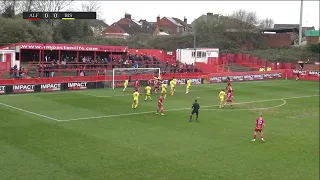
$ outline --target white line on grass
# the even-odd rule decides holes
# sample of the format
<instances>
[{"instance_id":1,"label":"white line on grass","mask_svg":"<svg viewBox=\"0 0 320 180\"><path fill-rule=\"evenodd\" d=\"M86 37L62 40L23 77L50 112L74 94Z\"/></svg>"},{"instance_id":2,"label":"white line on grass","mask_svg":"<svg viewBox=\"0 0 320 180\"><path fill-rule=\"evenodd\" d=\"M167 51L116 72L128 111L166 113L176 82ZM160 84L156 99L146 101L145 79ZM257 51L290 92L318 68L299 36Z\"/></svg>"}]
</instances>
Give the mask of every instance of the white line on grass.
<instances>
[{"instance_id":1,"label":"white line on grass","mask_svg":"<svg viewBox=\"0 0 320 180\"><path fill-rule=\"evenodd\" d=\"M63 120L56 120L60 122L75 121L81 120L96 119L106 118L115 117L128 116L133 115L137 115L146 114L155 113L155 111L146 111L144 112L140 112L123 114L119 114L100 116L88 117L78 118L74 118ZM277 105L277 107L279 107L285 105L286 103L285 99L293 99L306 98L320 96L318 95L311 95L309 96L300 96L283 98L275 99L262 100L256 101L242 102L233 104L246 104L262 102L267 102L279 100L283 100L284 103L280 105ZM177 109L172 109L166 110L166 112L171 111L175 111L190 110L190 108L181 108ZM220 105L211 105L209 106L201 106L205 108L211 107L215 107Z\"/></svg>"},{"instance_id":2,"label":"white line on grass","mask_svg":"<svg viewBox=\"0 0 320 180\"><path fill-rule=\"evenodd\" d=\"M238 111L253 110L264 110L268 109L277 108L283 106L287 103L284 99L278 99L284 102L283 103L279 105L267 107L261 108L255 108L239 109L234 109L231 111ZM220 109L206 109L208 108L202 109L201 107L201 111L209 111L222 110ZM233 103L236 104L246 104L244 103Z\"/></svg>"},{"instance_id":3,"label":"white line on grass","mask_svg":"<svg viewBox=\"0 0 320 180\"><path fill-rule=\"evenodd\" d=\"M16 107L6 104L2 103L0 103L0 105L10 108L20 111L30 114L41 117L52 120L56 121L60 121L58 119L47 116L41 114L26 110Z\"/></svg>"}]
</instances>

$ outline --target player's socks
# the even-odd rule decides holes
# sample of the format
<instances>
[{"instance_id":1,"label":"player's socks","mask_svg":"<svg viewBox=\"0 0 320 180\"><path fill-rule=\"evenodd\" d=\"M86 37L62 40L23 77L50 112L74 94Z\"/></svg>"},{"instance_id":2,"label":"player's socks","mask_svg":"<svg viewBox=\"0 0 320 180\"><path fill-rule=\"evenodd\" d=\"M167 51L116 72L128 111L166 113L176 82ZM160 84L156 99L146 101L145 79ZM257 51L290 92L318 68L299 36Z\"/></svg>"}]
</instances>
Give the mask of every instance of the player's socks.
<instances>
[{"instance_id":1,"label":"player's socks","mask_svg":"<svg viewBox=\"0 0 320 180\"><path fill-rule=\"evenodd\" d=\"M136 109L138 105L137 103L134 108Z\"/></svg>"},{"instance_id":2,"label":"player's socks","mask_svg":"<svg viewBox=\"0 0 320 180\"><path fill-rule=\"evenodd\" d=\"M254 141L256 138L256 134L254 134Z\"/></svg>"},{"instance_id":3,"label":"player's socks","mask_svg":"<svg viewBox=\"0 0 320 180\"><path fill-rule=\"evenodd\" d=\"M135 104L133 102L132 106L132 110L134 108Z\"/></svg>"},{"instance_id":4,"label":"player's socks","mask_svg":"<svg viewBox=\"0 0 320 180\"><path fill-rule=\"evenodd\" d=\"M166 94L165 93L164 98L166 98Z\"/></svg>"}]
</instances>

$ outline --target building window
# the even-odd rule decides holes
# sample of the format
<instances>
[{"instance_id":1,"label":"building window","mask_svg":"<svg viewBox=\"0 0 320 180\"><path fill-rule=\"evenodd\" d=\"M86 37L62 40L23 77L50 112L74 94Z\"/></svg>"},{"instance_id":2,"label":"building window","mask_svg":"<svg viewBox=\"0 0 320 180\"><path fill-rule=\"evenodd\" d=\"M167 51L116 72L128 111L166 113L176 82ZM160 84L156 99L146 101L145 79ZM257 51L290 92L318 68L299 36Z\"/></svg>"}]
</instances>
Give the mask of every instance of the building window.
<instances>
[{"instance_id":1,"label":"building window","mask_svg":"<svg viewBox=\"0 0 320 180\"><path fill-rule=\"evenodd\" d=\"M197 58L201 58L202 56L202 52L197 52Z\"/></svg>"},{"instance_id":2,"label":"building window","mask_svg":"<svg viewBox=\"0 0 320 180\"><path fill-rule=\"evenodd\" d=\"M206 57L206 52L202 52L202 57Z\"/></svg>"},{"instance_id":3,"label":"building window","mask_svg":"<svg viewBox=\"0 0 320 180\"><path fill-rule=\"evenodd\" d=\"M195 55L195 51L192 51L192 55L191 55L194 59Z\"/></svg>"},{"instance_id":4,"label":"building window","mask_svg":"<svg viewBox=\"0 0 320 180\"><path fill-rule=\"evenodd\" d=\"M177 33L179 33L179 29L180 30L178 26L177 28Z\"/></svg>"}]
</instances>

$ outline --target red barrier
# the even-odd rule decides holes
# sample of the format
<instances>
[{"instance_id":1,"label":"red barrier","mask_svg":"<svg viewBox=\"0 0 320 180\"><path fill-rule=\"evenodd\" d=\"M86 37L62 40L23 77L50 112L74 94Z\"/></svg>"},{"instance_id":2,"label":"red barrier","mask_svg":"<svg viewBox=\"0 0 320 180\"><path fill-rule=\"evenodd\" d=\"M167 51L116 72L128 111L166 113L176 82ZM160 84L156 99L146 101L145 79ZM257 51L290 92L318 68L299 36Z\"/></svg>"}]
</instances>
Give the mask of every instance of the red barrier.
<instances>
[{"instance_id":1,"label":"red barrier","mask_svg":"<svg viewBox=\"0 0 320 180\"><path fill-rule=\"evenodd\" d=\"M22 84L41 84L54 83L75 82L91 82L108 81L112 81L114 77L110 76L66 76L62 77L42 78L18 79L0 79L0 85ZM172 77L179 78L187 79L190 78L201 78L201 77L209 74L205 73L177 73L175 74L166 74L162 75L162 79L171 79ZM131 79L133 80L137 79L142 80L146 80L150 79L154 77L154 75L131 75ZM121 76L115 76L114 79L118 81L119 80L123 80L128 79L128 75L122 75L124 76L119 75Z\"/></svg>"},{"instance_id":2,"label":"red barrier","mask_svg":"<svg viewBox=\"0 0 320 180\"><path fill-rule=\"evenodd\" d=\"M280 70L260 72L256 71L257 72L235 72L213 73L186 73L166 74L162 75L162 79L168 80L174 77L178 79L188 79L203 78L207 81L214 82L222 82L223 78L230 77L235 81L242 81L259 80L272 79L287 78L292 79L296 78L297 74L300 71L290 69L285 70ZM113 81L113 76L74 76L72 77L64 77L42 78L18 79L0 79L0 85L37 84L51 84L55 83L76 82L90 82ZM301 71L300 74L300 79L303 80L319 81L319 71ZM147 80L153 78L153 75L131 75L131 79L134 80L138 79L141 80ZM115 76L114 79L117 81L123 81L128 78L128 75L119 76Z\"/></svg>"}]
</instances>

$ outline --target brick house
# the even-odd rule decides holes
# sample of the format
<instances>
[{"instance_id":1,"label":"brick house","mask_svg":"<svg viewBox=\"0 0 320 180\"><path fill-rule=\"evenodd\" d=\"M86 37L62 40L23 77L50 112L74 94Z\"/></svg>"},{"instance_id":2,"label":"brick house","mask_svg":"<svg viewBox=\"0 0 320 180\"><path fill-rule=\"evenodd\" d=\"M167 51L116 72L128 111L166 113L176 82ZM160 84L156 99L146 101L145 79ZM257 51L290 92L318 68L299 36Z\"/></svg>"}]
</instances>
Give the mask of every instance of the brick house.
<instances>
[{"instance_id":1,"label":"brick house","mask_svg":"<svg viewBox=\"0 0 320 180\"><path fill-rule=\"evenodd\" d=\"M160 31L159 27L155 24L148 23L147 21L143 20L138 21L131 18L131 15L126 13L124 17L117 22L112 24L108 28L103 31L103 36L106 38L121 38L125 39L132 35L143 33L153 35L157 35L161 32Z\"/></svg>"},{"instance_id":2,"label":"brick house","mask_svg":"<svg viewBox=\"0 0 320 180\"><path fill-rule=\"evenodd\" d=\"M174 35L186 33L192 31L192 26L187 23L187 19L188 18L184 17L184 20L178 19L180 18L170 17L164 17L160 19L160 16L157 17L156 26L157 24L161 32L165 32L171 35Z\"/></svg>"},{"instance_id":3,"label":"brick house","mask_svg":"<svg viewBox=\"0 0 320 180\"><path fill-rule=\"evenodd\" d=\"M307 39L307 44L316 44L320 43L320 30L307 30L305 33L306 41Z\"/></svg>"}]
</instances>

